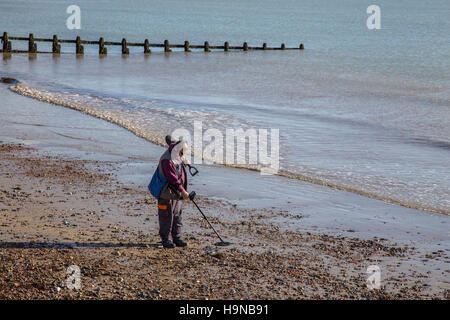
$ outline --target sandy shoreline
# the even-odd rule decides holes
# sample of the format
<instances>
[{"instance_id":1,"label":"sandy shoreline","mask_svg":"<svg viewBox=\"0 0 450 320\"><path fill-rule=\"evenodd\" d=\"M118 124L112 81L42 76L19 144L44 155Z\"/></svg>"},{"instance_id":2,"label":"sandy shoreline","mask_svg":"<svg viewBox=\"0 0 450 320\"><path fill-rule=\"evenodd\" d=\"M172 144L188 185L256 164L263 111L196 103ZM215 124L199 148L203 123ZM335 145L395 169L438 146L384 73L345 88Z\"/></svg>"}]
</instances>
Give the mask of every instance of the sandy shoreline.
<instances>
[{"instance_id":1,"label":"sandy shoreline","mask_svg":"<svg viewBox=\"0 0 450 320\"><path fill-rule=\"evenodd\" d=\"M185 206L185 235L190 245L188 249L165 250L161 248L157 234L157 216L153 201L144 189L131 185L125 185L117 180L118 163L43 156L31 148L22 145L2 143L1 147L0 198L1 221L0 226L0 299L66 299L70 298L91 299L105 298L126 299L333 299L362 299L449 298L448 283L449 270L441 269L449 259L445 251L430 252L427 257L413 248L392 245L387 239L364 240L323 234L293 233L269 222L265 214L247 212L201 196L198 204L223 212L228 212L228 217L246 217L241 219L212 219L224 237L236 243L230 248L215 248L212 234L190 205ZM381 290L367 290L365 282L367 265L382 264L391 270L385 270ZM81 270L82 289L72 291L66 287L67 269L70 265L78 265ZM440 267L422 272L412 266L424 259L442 262Z\"/></svg>"}]
</instances>

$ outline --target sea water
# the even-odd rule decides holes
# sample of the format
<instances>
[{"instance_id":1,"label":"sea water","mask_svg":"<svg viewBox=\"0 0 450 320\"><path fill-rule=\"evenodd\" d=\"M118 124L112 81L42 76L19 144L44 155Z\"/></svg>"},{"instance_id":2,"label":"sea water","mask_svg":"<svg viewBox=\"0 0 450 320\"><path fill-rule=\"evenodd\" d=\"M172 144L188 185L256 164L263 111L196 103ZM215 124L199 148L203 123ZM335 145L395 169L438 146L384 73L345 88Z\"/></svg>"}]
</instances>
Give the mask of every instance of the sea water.
<instances>
[{"instance_id":1,"label":"sea water","mask_svg":"<svg viewBox=\"0 0 450 320\"><path fill-rule=\"evenodd\" d=\"M130 47L130 56L121 56L119 47L108 47L107 57L98 57L98 46L85 45L85 57L75 57L73 44L62 44L62 54L58 57L44 54L35 56L17 54L0 61L0 76L17 78L21 83L20 93L43 100L76 107L119 124L155 143L160 143L165 135L176 128L192 129L194 121L201 121L204 129L215 128L223 132L228 128L277 128L280 134L280 174L290 180L302 180L325 185L413 208L450 214L450 43L446 35L450 30L450 3L444 0L424 1L415 0L391 1L375 1L381 11L381 30L367 29L367 8L373 1L348 0L344 1L270 1L266 0L224 1L76 1L81 10L81 30L70 30L66 28L67 8L72 1L5 1L0 2L0 32L8 31L11 36L26 36L31 32L37 37L51 38L54 33L61 39L74 39L79 34L82 39L95 40L102 36L108 41L140 41L182 43L187 39L192 44L222 45L224 41L240 46L245 40L251 46L261 46L264 41L270 46L296 47L303 42L306 50L281 51L185 52L175 50L168 55L153 47L151 55L142 55L142 48ZM13 41L13 48L26 48L28 43ZM38 42L38 50L51 50L48 44Z\"/></svg>"}]
</instances>

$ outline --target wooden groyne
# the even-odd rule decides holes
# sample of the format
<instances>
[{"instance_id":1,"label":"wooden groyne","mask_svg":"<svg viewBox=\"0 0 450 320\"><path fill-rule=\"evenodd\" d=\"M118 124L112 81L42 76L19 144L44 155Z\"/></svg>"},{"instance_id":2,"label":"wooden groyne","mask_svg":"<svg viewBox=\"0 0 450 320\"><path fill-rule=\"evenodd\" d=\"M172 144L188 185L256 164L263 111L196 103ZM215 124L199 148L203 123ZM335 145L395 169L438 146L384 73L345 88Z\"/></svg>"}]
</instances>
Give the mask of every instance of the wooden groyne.
<instances>
[{"instance_id":1,"label":"wooden groyne","mask_svg":"<svg viewBox=\"0 0 450 320\"><path fill-rule=\"evenodd\" d=\"M231 46L228 41L221 45L211 45L206 40L203 45L191 45L188 40L181 44L171 44L166 39L163 44L151 43L147 38L142 42L128 42L124 37L121 42L106 41L101 36L98 41L83 40L78 36L74 39L59 39L57 35L53 35L52 39L40 38L35 38L31 32L28 37L20 37L10 36L5 31L0 38L2 40L2 44L0 52L7 53L61 53L61 44L75 44L74 53L84 55L84 45L97 45L99 55L107 55L107 46L120 46L123 54L129 54L129 47L142 47L145 54L151 53L151 47L163 48L166 53L171 52L173 48L177 48L185 52L191 52L191 49L199 49L205 52L211 52L211 50L221 50L225 51L238 50L246 51L255 50L303 50L305 45L301 44L297 47L287 48L284 43L277 47L268 47L267 43L263 43L261 47L253 46L249 46L246 41L240 46ZM28 41L28 50L13 50L12 41ZM38 51L37 42L52 42L52 51Z\"/></svg>"}]
</instances>

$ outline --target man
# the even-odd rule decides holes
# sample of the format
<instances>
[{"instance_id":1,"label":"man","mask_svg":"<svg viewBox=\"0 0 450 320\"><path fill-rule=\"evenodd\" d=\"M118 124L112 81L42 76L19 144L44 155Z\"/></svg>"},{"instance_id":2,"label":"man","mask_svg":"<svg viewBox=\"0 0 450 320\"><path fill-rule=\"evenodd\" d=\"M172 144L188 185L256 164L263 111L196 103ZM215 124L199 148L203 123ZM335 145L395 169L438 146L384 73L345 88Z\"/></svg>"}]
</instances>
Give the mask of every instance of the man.
<instances>
[{"instance_id":1,"label":"man","mask_svg":"<svg viewBox=\"0 0 450 320\"><path fill-rule=\"evenodd\" d=\"M183 200L189 199L189 195L187 191L187 176L182 161L184 153L187 152L187 143L181 140L176 142L168 140L169 147L160 158L158 169L162 175L166 178L167 182L162 189L158 199L159 233L164 248L184 247L188 244L181 239L182 215ZM168 238L171 234L173 242Z\"/></svg>"}]
</instances>

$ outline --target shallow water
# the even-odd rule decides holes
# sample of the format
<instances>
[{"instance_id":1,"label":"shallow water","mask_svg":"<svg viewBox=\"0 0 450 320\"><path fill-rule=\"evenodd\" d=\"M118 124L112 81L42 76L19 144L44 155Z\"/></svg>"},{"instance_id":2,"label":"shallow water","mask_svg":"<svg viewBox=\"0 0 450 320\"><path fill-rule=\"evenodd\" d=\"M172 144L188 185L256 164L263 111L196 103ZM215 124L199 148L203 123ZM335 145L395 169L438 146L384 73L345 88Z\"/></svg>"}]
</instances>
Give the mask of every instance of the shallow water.
<instances>
[{"instance_id":1,"label":"shallow water","mask_svg":"<svg viewBox=\"0 0 450 320\"><path fill-rule=\"evenodd\" d=\"M450 44L442 38L445 30L450 30L447 17L450 7L449 1L378 1L382 11L382 30L370 31L365 26L367 3L359 1L286 1L282 3L267 1L193 1L188 4L183 1L131 1L127 2L79 1L82 12L82 30L70 31L65 28L65 3L50 1L2 1L0 8L11 12L0 23L0 29L9 31L11 35L25 35L32 30L36 36L50 36L56 32L60 38L74 38L78 34L84 39L94 40L101 36L108 40L142 41L146 37L157 43L169 38L172 43L188 40L193 44L200 44L207 40L212 44L222 44L225 40L236 45L248 40L249 45L257 45L265 41L270 45L298 46L301 41L305 44L305 51L250 52L174 53L168 55L156 51L147 57L133 49L127 58L120 57L118 49L110 47L108 57L98 58L96 46L85 46L86 57L41 55L31 60L27 55L15 55L1 62L0 76L12 76L41 95L47 89L47 98L81 106L101 117L107 117L156 143L175 128L192 129L193 120L202 120L204 128L278 128L280 132L281 173L294 178L331 186L410 207L445 213L450 213ZM63 46L63 52L73 52L72 46ZM20 19L26 19L27 24L17 24Z\"/></svg>"}]
</instances>

